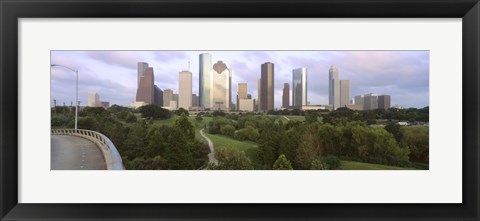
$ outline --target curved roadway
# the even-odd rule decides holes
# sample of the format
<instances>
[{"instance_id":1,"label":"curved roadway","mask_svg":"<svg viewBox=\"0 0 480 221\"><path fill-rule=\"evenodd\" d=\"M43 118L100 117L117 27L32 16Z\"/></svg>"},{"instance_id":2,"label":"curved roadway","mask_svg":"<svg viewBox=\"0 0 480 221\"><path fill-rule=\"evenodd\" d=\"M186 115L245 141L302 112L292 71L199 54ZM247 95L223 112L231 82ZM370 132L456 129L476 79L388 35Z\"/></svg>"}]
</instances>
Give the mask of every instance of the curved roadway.
<instances>
[{"instance_id":1,"label":"curved roadway","mask_svg":"<svg viewBox=\"0 0 480 221\"><path fill-rule=\"evenodd\" d=\"M96 144L89 140L81 137L64 135L51 135L51 170L106 170L106 163L103 156L102 152Z\"/></svg>"}]
</instances>

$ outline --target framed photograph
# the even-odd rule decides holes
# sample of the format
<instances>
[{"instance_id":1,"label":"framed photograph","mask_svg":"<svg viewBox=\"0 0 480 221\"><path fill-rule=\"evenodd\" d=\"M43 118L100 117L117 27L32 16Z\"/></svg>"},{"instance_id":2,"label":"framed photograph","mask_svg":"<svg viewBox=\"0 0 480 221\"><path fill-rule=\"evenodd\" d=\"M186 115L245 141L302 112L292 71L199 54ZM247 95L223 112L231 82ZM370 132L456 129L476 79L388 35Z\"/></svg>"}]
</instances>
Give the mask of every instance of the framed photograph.
<instances>
[{"instance_id":1,"label":"framed photograph","mask_svg":"<svg viewBox=\"0 0 480 221\"><path fill-rule=\"evenodd\" d=\"M1 220L52 220L125 219L134 220L235 219L258 220L286 219L303 220L359 220L363 219L416 220L448 219L455 220L479 220L479 151L478 132L479 39L480 6L477 0L459 1L280 1L239 2L235 1L77 1L1 1L1 112L0 117L1 171Z\"/></svg>"}]
</instances>

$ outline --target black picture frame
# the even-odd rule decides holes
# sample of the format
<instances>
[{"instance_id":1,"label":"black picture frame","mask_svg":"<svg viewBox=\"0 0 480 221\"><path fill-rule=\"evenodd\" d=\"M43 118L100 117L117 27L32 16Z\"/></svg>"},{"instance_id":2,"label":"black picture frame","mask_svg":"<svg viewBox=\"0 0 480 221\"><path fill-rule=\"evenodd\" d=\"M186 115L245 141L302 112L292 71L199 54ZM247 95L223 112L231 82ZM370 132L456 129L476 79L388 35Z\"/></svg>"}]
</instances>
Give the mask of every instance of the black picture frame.
<instances>
[{"instance_id":1,"label":"black picture frame","mask_svg":"<svg viewBox=\"0 0 480 221\"><path fill-rule=\"evenodd\" d=\"M192 220L321 220L479 220L479 129L479 100L480 5L478 0L288 0L220 0L122 0L116 1L96 0L0 0L1 54L0 65L1 69L0 80L0 152L1 156L0 169L0 210L1 220ZM463 162L463 203L459 204L18 204L18 197L18 92L18 18L85 18L156 17L212 17L216 18L229 17L280 17L289 18L300 17L311 18L315 17L408 18L462 18L463 70L453 74L462 74L462 82Z\"/></svg>"}]
</instances>

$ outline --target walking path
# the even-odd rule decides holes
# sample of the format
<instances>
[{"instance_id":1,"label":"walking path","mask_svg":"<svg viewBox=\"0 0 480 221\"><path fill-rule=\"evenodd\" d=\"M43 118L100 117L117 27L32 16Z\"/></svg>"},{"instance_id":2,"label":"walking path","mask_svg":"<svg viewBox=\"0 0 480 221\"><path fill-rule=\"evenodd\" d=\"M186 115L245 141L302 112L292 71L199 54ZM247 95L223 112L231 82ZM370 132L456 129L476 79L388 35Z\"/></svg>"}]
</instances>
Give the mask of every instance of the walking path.
<instances>
[{"instance_id":1,"label":"walking path","mask_svg":"<svg viewBox=\"0 0 480 221\"><path fill-rule=\"evenodd\" d=\"M200 132L200 135L206 139L208 143L210 149L210 153L208 154L209 160L209 162L214 164L217 165L218 165L218 161L219 160L215 159L214 152L214 146L212 141L206 136L205 135L203 131L205 129L202 129L198 132Z\"/></svg>"},{"instance_id":2,"label":"walking path","mask_svg":"<svg viewBox=\"0 0 480 221\"><path fill-rule=\"evenodd\" d=\"M288 121L290 121L290 119L288 117L284 116L283 117Z\"/></svg>"}]
</instances>

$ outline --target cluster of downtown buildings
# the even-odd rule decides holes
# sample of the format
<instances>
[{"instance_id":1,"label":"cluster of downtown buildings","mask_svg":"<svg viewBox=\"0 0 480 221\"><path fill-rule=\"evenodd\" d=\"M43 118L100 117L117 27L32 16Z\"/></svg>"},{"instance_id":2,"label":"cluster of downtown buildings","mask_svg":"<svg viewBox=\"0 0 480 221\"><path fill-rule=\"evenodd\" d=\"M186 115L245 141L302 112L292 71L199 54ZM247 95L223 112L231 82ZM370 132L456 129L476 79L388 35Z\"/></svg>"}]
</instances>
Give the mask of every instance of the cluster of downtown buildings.
<instances>
[{"instance_id":1,"label":"cluster of downtown buildings","mask_svg":"<svg viewBox=\"0 0 480 221\"><path fill-rule=\"evenodd\" d=\"M188 110L258 111L265 111L274 110L274 75L274 64L270 62L261 63L261 72L258 81L258 95L255 100L248 92L248 84L239 82L235 105L232 101L232 68L227 66L222 60L212 64L212 56L207 53L199 54L199 92L198 96L192 93L192 72L185 70L178 72L179 80L178 95L170 89L161 90L154 82L154 69L144 62L138 62L137 85L136 101L129 106L136 108L148 104L155 104L171 110L182 108ZM307 79L308 69L303 67L292 70L292 100L290 104L290 87L289 83L284 83L282 102L282 109L300 109L304 110L321 109L335 110L341 107L345 107L356 110L369 110L381 108L386 109L390 108L390 95L379 95L372 93L356 96L350 100L350 80L340 80L338 68L331 66L329 70L329 105L310 105L308 100Z\"/></svg>"}]
</instances>

